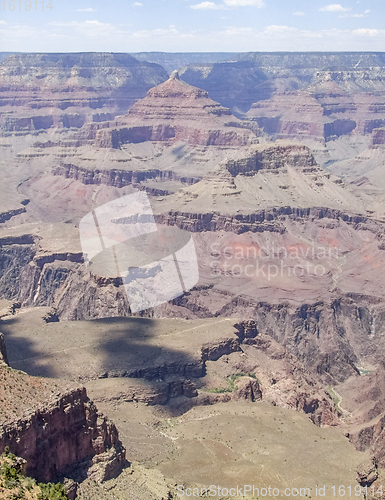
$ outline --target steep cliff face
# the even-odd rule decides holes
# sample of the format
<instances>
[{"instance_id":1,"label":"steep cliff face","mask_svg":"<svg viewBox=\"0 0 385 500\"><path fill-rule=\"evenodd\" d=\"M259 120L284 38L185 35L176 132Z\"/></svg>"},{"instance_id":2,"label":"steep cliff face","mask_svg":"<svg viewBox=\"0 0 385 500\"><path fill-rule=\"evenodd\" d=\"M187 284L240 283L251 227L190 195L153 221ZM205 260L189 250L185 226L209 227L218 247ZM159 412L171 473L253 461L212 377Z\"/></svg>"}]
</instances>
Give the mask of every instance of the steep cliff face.
<instances>
[{"instance_id":1,"label":"steep cliff face","mask_svg":"<svg viewBox=\"0 0 385 500\"><path fill-rule=\"evenodd\" d=\"M3 362L7 364L8 362L6 348L5 343L4 336L0 331L0 363Z\"/></svg>"},{"instance_id":2,"label":"steep cliff face","mask_svg":"<svg viewBox=\"0 0 385 500\"><path fill-rule=\"evenodd\" d=\"M351 443L360 451L369 451L375 460L381 467L385 467L385 455L384 436L385 416L383 413L380 418L372 425L364 426L358 431L352 432L349 438Z\"/></svg>"},{"instance_id":3,"label":"steep cliff face","mask_svg":"<svg viewBox=\"0 0 385 500\"><path fill-rule=\"evenodd\" d=\"M21 112L20 114L31 115L29 116L18 116L18 114L3 114L0 118L0 127L6 132L28 132L33 133L39 131L50 129L52 127L61 129L64 128L73 128L77 129L82 127L86 122L96 122L112 120L116 113L112 112L104 112L89 110L86 109L82 112L73 112L61 113L57 112L49 115L39 114L37 115L32 112Z\"/></svg>"},{"instance_id":4,"label":"steep cliff face","mask_svg":"<svg viewBox=\"0 0 385 500\"><path fill-rule=\"evenodd\" d=\"M272 337L302 361L309 370L317 373L329 383L340 382L357 373L358 360L368 356L373 363L378 363L385 353L381 347L376 349L377 338L381 333L380 325L384 315L383 304L370 297L352 298L339 292L332 293L320 289L321 284L326 288L329 282L317 277L314 282L315 291L325 296L324 301L314 299L311 277L303 277L296 283L295 277L291 279L292 291L285 296L285 301L294 303L276 304L275 296L284 294L273 280L261 284L261 290L251 286L252 282L247 276L224 276L218 280L218 272L205 274L206 264L202 261L202 278L212 282L208 290L197 288L165 305L148 312L149 316L194 318L215 317L253 317L255 331ZM81 263L51 258L40 261L39 267L34 260L27 260L17 268L9 266L1 282L3 295L17 299L25 306L53 306L61 319L79 320L130 315L129 305L119 278L105 278L88 274ZM10 278L15 272L21 277L17 285L11 283ZM18 248L13 247L13 256L17 255ZM135 376L135 370L131 367L130 376ZM294 305L299 302L305 302L302 306ZM237 295L239 286L243 293ZM198 362L196 369L202 368ZM121 370L127 373L128 367ZM308 279L310 284L304 286Z\"/></svg>"},{"instance_id":5,"label":"steep cliff face","mask_svg":"<svg viewBox=\"0 0 385 500\"><path fill-rule=\"evenodd\" d=\"M336 88L330 88L328 93L317 85L303 90L294 92L276 93L271 99L254 103L246 115L250 119L256 120L259 126L263 127L266 132L278 138L297 138L301 139L312 138L322 141L326 141L352 133L362 135L371 133L373 128L381 126L385 123L385 113L383 107L383 93L379 92L367 93L357 93L342 91L336 84Z\"/></svg>"},{"instance_id":6,"label":"steep cliff face","mask_svg":"<svg viewBox=\"0 0 385 500\"><path fill-rule=\"evenodd\" d=\"M85 388L65 389L64 384L28 376L21 372L16 372L5 366L1 366L2 386L1 392L2 400L0 438L0 453L8 446L11 451L27 460L27 474L41 481L50 481L71 467L81 466L89 477L102 481L120 472L125 463L125 451L120 442L115 425L99 413L95 405L88 399ZM55 392L51 389L55 386L63 391ZM18 398L23 398L23 403L19 402Z\"/></svg>"},{"instance_id":7,"label":"steep cliff face","mask_svg":"<svg viewBox=\"0 0 385 500\"><path fill-rule=\"evenodd\" d=\"M61 165L54 167L52 171L53 175L59 175L69 179L74 179L78 180L84 184L91 184L111 186L119 188L131 185L138 188L141 182L148 180L155 180L159 182L170 180L180 181L186 184L193 184L200 180L193 176L181 175L171 170L162 170L156 169L144 171L131 171L115 169L111 170L86 169L72 164L63 163ZM162 193L162 185L159 183L159 189L154 188L152 193L150 188L146 188L146 191L156 195Z\"/></svg>"},{"instance_id":8,"label":"steep cliff face","mask_svg":"<svg viewBox=\"0 0 385 500\"><path fill-rule=\"evenodd\" d=\"M385 127L381 128L377 128L373 129L372 134L372 146L380 146L385 144Z\"/></svg>"}]
</instances>

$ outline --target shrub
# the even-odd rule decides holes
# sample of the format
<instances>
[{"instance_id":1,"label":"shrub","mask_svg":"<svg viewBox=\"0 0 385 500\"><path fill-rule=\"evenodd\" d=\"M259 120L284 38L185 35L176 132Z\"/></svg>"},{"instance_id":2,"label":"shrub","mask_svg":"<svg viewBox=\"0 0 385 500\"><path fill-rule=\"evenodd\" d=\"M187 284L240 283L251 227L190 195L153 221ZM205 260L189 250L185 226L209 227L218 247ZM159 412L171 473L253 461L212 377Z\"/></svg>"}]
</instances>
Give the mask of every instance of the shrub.
<instances>
[{"instance_id":1,"label":"shrub","mask_svg":"<svg viewBox=\"0 0 385 500\"><path fill-rule=\"evenodd\" d=\"M41 491L38 495L38 500L67 500L67 496L64 487L61 483L54 484L52 483L39 483L39 488L40 486Z\"/></svg>"}]
</instances>

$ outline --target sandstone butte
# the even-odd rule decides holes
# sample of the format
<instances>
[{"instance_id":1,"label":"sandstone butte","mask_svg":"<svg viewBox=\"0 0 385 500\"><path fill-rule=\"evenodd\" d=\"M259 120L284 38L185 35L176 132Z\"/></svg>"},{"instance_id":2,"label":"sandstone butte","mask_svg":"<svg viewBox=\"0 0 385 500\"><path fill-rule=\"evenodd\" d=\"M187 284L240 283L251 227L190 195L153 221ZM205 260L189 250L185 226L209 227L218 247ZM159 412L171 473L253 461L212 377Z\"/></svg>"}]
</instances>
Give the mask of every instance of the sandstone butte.
<instances>
[{"instance_id":1,"label":"sandstone butte","mask_svg":"<svg viewBox=\"0 0 385 500\"><path fill-rule=\"evenodd\" d=\"M135 103L125 116L117 118L115 122L89 125L92 138L92 131L96 131L94 144L98 147L117 148L126 143L138 143L146 141L184 141L193 145L212 146L244 146L257 142L255 135L252 131L246 128L242 121L232 116L229 109L223 107L209 98L207 92L192 86L179 79L178 73L174 72L167 81L148 91L147 96Z\"/></svg>"}]
</instances>

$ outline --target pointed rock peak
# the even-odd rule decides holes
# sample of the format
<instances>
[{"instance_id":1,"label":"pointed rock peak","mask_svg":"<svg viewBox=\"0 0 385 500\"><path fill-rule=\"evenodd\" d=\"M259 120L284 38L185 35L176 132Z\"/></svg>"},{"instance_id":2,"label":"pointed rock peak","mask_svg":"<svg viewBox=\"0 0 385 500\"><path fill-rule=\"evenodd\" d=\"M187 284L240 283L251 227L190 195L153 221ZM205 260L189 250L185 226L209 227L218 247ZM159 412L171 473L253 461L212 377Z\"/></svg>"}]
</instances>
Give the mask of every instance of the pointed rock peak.
<instances>
[{"instance_id":1,"label":"pointed rock peak","mask_svg":"<svg viewBox=\"0 0 385 500\"><path fill-rule=\"evenodd\" d=\"M191 98L195 99L199 97L207 98L208 100L208 95L207 91L200 89L189 84L180 79L178 71L173 71L168 80L161 84L149 90L147 95L148 97L175 98L180 97Z\"/></svg>"}]
</instances>

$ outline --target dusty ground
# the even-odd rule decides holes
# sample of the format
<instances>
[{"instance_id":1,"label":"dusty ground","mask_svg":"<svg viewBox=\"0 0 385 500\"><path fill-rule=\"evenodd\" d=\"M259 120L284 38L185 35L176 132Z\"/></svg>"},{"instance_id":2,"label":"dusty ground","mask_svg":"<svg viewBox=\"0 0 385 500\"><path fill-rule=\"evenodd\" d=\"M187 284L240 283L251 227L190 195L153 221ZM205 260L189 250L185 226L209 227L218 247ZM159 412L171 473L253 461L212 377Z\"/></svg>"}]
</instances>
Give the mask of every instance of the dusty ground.
<instances>
[{"instance_id":1,"label":"dusty ground","mask_svg":"<svg viewBox=\"0 0 385 500\"><path fill-rule=\"evenodd\" d=\"M178 411L178 397L165 406L151 406L130 400L125 395L132 384L147 386L150 381L118 377L96 378L99 373L115 366L134 366L154 363L154 357L162 360L162 349L181 358L181 353L190 360L199 356L198 347L210 333L210 340L223 337L232 327L234 320L217 319L189 321L183 320L152 320L137 318L113 318L88 322L63 322L46 324L41 320L48 308L38 308L2 318L1 329L5 332L11 366L28 372L63 379L71 376L72 380L81 378L91 399L95 401L99 409L116 423L129 460L133 463L117 478L100 485L86 480L81 486L79 499L92 500L96 498L126 500L143 500L167 498L168 490L176 494L176 487L207 487L214 485L226 488L247 485L263 488L311 488L310 495L314 499L316 485L326 485L326 498L333 498L331 486L344 484L353 488L357 485L355 468L367 458L366 454L356 451L339 428L319 428L312 423L307 416L296 411L273 406L266 402L250 402L234 401L207 406L196 406L186 412ZM224 384L218 379L210 364L206 382L216 385ZM216 498L229 498L225 494Z\"/></svg>"}]
</instances>

